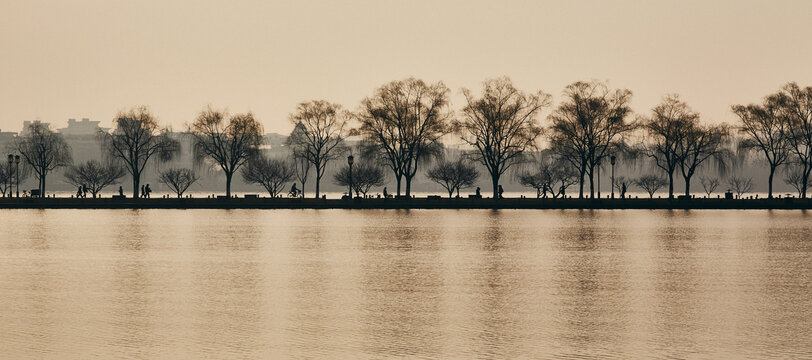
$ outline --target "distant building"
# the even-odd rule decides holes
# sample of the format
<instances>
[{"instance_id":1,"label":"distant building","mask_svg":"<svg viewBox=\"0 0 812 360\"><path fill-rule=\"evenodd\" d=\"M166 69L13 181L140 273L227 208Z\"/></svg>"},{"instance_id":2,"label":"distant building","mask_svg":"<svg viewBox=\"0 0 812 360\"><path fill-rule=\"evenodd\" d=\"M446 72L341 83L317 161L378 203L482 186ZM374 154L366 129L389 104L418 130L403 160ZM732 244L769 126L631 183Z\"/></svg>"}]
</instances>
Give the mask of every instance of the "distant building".
<instances>
[{"instance_id":1,"label":"distant building","mask_svg":"<svg viewBox=\"0 0 812 360\"><path fill-rule=\"evenodd\" d=\"M50 123L42 122L38 120L34 120L36 121L24 121L23 124L23 128L21 132L20 131L20 136L23 136L27 134L31 125L36 122L38 122L45 126L46 128L50 129Z\"/></svg>"},{"instance_id":2,"label":"distant building","mask_svg":"<svg viewBox=\"0 0 812 360\"><path fill-rule=\"evenodd\" d=\"M3 144L10 143L17 134L16 132L5 132L0 129L0 143Z\"/></svg>"},{"instance_id":3,"label":"distant building","mask_svg":"<svg viewBox=\"0 0 812 360\"><path fill-rule=\"evenodd\" d=\"M64 135L69 136L94 135L100 130L107 131L107 128L101 128L99 125L101 121L92 121L88 118L84 118L80 121L76 121L76 119L68 119L68 125L66 128L62 128L58 129L58 132Z\"/></svg>"}]
</instances>

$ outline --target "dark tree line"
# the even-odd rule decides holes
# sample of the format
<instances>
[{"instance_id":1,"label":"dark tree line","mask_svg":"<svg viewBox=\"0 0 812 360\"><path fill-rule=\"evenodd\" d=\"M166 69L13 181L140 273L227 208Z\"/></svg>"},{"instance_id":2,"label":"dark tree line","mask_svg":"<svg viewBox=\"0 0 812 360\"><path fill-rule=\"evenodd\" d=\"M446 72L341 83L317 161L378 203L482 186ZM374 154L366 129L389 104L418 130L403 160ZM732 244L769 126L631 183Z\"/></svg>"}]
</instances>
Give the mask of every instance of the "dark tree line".
<instances>
[{"instance_id":1,"label":"dark tree line","mask_svg":"<svg viewBox=\"0 0 812 360\"><path fill-rule=\"evenodd\" d=\"M387 83L376 89L354 112L344 110L340 105L323 100L303 101L289 117L294 127L286 145L291 155L289 159L271 159L262 154L262 124L250 113L233 114L206 106L187 128L194 137L194 158L225 175L225 193L230 196L233 175L242 169L243 180L263 186L275 197L283 184L295 178L304 187L311 173L315 181L315 196L319 198L321 181L330 162L348 154L347 137L357 135L363 163L359 163L357 175L374 174L370 181L358 180L358 194L385 183L378 174L379 167L388 168L396 183L397 193L410 196L414 179L423 168L427 177L452 192L472 186L479 174L472 164L479 164L488 175L496 199L503 176L511 172L521 184L536 189L539 197L563 197L568 187L578 184L578 197L596 197L596 181L609 158L646 164L660 172L623 182L646 190L651 196L666 183L669 197L674 197L675 174L683 179L685 196L691 196L692 183L699 173L714 171L726 178L729 186L748 183L739 176L727 176L728 170L738 168L743 158L756 156L768 164L768 197L772 197L776 173L784 173L783 181L796 189L801 197L806 197L812 165L812 88L789 83L757 104L733 105L730 110L741 119L737 125L708 124L677 95L668 95L647 114L634 117L630 106L632 92L626 89L612 89L603 81L575 82L564 88L562 99L542 123L542 111L552 105L552 96L540 91L527 92L517 89L508 77L485 80L478 94L463 88L465 103L456 114L449 103L450 90L441 82L429 83L413 78ZM67 178L73 185L89 186L93 194L121 179L122 168L132 177L133 197L138 197L143 172L149 165L170 160L180 151L180 145L144 105L123 111L114 116L112 131L98 133L106 155L104 160L72 166L71 150L62 136L37 121L15 138L10 150L20 154L25 166L39 180L39 193L45 195L47 175L61 167L68 167ZM463 157L451 163L443 158L443 139L454 134L463 151ZM720 182L703 176L700 183L709 196ZM349 171L334 178L335 182L350 181ZM529 155L545 153L543 159ZM0 173L6 179L10 170Z\"/></svg>"}]
</instances>

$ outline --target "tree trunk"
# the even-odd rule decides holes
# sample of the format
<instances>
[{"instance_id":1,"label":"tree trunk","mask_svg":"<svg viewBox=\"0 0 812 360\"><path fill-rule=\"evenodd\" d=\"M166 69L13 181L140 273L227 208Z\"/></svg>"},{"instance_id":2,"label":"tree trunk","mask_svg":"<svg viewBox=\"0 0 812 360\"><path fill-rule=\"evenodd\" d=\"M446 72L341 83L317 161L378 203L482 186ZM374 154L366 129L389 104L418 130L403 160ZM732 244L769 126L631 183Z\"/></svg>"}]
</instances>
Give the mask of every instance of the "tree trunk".
<instances>
[{"instance_id":1,"label":"tree trunk","mask_svg":"<svg viewBox=\"0 0 812 360\"><path fill-rule=\"evenodd\" d=\"M397 182L397 196L400 196L401 194L401 188L402 174L396 174Z\"/></svg>"},{"instance_id":2,"label":"tree trunk","mask_svg":"<svg viewBox=\"0 0 812 360\"><path fill-rule=\"evenodd\" d=\"M499 199L498 189L499 185L499 174L492 174L493 195L494 200L495 199Z\"/></svg>"},{"instance_id":3,"label":"tree trunk","mask_svg":"<svg viewBox=\"0 0 812 360\"><path fill-rule=\"evenodd\" d=\"M583 198L584 191L585 177L585 166L581 166L583 167L580 169L579 180L579 199Z\"/></svg>"},{"instance_id":4,"label":"tree trunk","mask_svg":"<svg viewBox=\"0 0 812 360\"><path fill-rule=\"evenodd\" d=\"M45 197L45 179L46 175L43 174L40 178L40 185L39 183L40 191L40 197L43 198Z\"/></svg>"},{"instance_id":5,"label":"tree trunk","mask_svg":"<svg viewBox=\"0 0 812 360\"><path fill-rule=\"evenodd\" d=\"M226 177L226 195L229 199L231 196L231 183L233 175L233 172L227 172L225 173Z\"/></svg>"},{"instance_id":6,"label":"tree trunk","mask_svg":"<svg viewBox=\"0 0 812 360\"><path fill-rule=\"evenodd\" d=\"M672 171L668 173L669 177L669 199L673 199L674 189L674 184L673 171Z\"/></svg>"},{"instance_id":7,"label":"tree trunk","mask_svg":"<svg viewBox=\"0 0 812 360\"><path fill-rule=\"evenodd\" d=\"M133 175L133 199L138 199L139 197L139 190L140 180L140 176Z\"/></svg>"},{"instance_id":8,"label":"tree trunk","mask_svg":"<svg viewBox=\"0 0 812 360\"><path fill-rule=\"evenodd\" d=\"M768 180L768 199L772 199L773 197L773 181L774 173L776 169L776 167L771 165L770 168L770 172Z\"/></svg>"},{"instance_id":9,"label":"tree trunk","mask_svg":"<svg viewBox=\"0 0 812 360\"><path fill-rule=\"evenodd\" d=\"M685 184L685 195L686 197L690 197L690 182L692 174L688 176L684 176Z\"/></svg>"},{"instance_id":10,"label":"tree trunk","mask_svg":"<svg viewBox=\"0 0 812 360\"><path fill-rule=\"evenodd\" d=\"M594 175L594 167L588 174L589 179L590 191L590 199L594 199L595 197Z\"/></svg>"},{"instance_id":11,"label":"tree trunk","mask_svg":"<svg viewBox=\"0 0 812 360\"><path fill-rule=\"evenodd\" d=\"M405 194L407 198L410 198L411 192L410 194L411 187L411 183L412 177L408 175L404 175L406 182L405 190Z\"/></svg>"},{"instance_id":12,"label":"tree trunk","mask_svg":"<svg viewBox=\"0 0 812 360\"><path fill-rule=\"evenodd\" d=\"M317 174L315 181L315 198L318 199L320 195L319 193L320 191L320 178Z\"/></svg>"}]
</instances>

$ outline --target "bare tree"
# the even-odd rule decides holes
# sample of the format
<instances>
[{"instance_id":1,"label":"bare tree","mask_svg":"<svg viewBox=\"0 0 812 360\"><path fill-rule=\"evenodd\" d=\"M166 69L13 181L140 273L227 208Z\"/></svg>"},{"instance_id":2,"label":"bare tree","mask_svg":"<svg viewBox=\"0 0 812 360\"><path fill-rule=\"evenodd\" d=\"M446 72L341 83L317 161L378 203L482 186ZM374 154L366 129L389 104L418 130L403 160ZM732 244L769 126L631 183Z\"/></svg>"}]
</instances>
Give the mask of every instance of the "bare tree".
<instances>
[{"instance_id":1,"label":"bare tree","mask_svg":"<svg viewBox=\"0 0 812 360\"><path fill-rule=\"evenodd\" d=\"M14 149L21 154L22 158L31 166L34 171L35 176L39 181L39 189L40 197L45 197L46 183L46 179L48 174L57 168L67 166L72 162L71 149L64 139L61 134L56 133L50 130L48 126L38 121L34 121L27 129L25 133L15 138L13 144Z\"/></svg>"},{"instance_id":2,"label":"bare tree","mask_svg":"<svg viewBox=\"0 0 812 360\"><path fill-rule=\"evenodd\" d=\"M342 166L334 175L334 184L344 187L348 187L351 183L357 197L361 194L365 198L369 190L374 186L383 186L385 182L385 175L383 169L372 162L368 161L361 161L356 163L352 170L352 182L350 182L350 174L348 165Z\"/></svg>"},{"instance_id":3,"label":"bare tree","mask_svg":"<svg viewBox=\"0 0 812 360\"><path fill-rule=\"evenodd\" d=\"M729 139L729 129L726 124L705 126L698 124L686 125L685 133L677 148L677 155L685 184L685 196L690 196L690 186L692 177L700 165L704 164L707 160L712 159L720 172L724 173L727 165L732 157L731 153L725 146Z\"/></svg>"},{"instance_id":4,"label":"bare tree","mask_svg":"<svg viewBox=\"0 0 812 360\"><path fill-rule=\"evenodd\" d=\"M65 177L68 183L75 186L86 187L91 193L93 198L96 198L98 193L105 187L116 183L125 175L126 171L123 167L117 164L103 164L96 160L91 160L81 164L69 167L65 173Z\"/></svg>"},{"instance_id":5,"label":"bare tree","mask_svg":"<svg viewBox=\"0 0 812 360\"><path fill-rule=\"evenodd\" d=\"M459 190L473 186L480 174L473 165L461 158L454 161L440 161L427 171L427 177L434 182L439 184L446 189L451 199L455 190L459 198Z\"/></svg>"},{"instance_id":6,"label":"bare tree","mask_svg":"<svg viewBox=\"0 0 812 360\"><path fill-rule=\"evenodd\" d=\"M763 154L769 165L768 190L768 198L773 198L773 179L776 169L789 159L790 149L787 133L788 133L786 117L781 116L780 100L775 96L766 97L763 105L751 104L746 106L742 105L732 105L732 111L741 119L742 125L738 128L739 132L747 136L747 139L739 144L740 148L746 150L760 150Z\"/></svg>"},{"instance_id":7,"label":"bare tree","mask_svg":"<svg viewBox=\"0 0 812 360\"><path fill-rule=\"evenodd\" d=\"M226 176L226 196L231 198L231 184L233 176L239 168L245 164L251 157L255 156L262 141L263 132L261 124L255 119L253 114L249 113L229 115L225 110L215 110L208 106L201 111L196 119L190 126L190 131L195 139L194 144L195 156L197 160L210 161L212 166L219 167Z\"/></svg>"},{"instance_id":8,"label":"bare tree","mask_svg":"<svg viewBox=\"0 0 812 360\"><path fill-rule=\"evenodd\" d=\"M713 193L720 183L719 179L718 178L706 177L702 176L701 178L700 176L700 183L708 197L710 197L712 193Z\"/></svg>"},{"instance_id":9,"label":"bare tree","mask_svg":"<svg viewBox=\"0 0 812 360\"><path fill-rule=\"evenodd\" d=\"M127 171L132 175L133 185L133 198L138 199L141 176L151 158L156 157L160 161L169 161L180 149L179 142L171 138L167 129L159 127L156 119L145 105L118 113L114 121L115 128L110 133L104 132L99 132L103 145L107 151L108 155L123 162Z\"/></svg>"},{"instance_id":10,"label":"bare tree","mask_svg":"<svg viewBox=\"0 0 812 360\"><path fill-rule=\"evenodd\" d=\"M292 152L293 158L293 162L295 178L301 183L301 197L304 198L305 196L305 186L307 182L310 170L312 166L311 162L306 155L307 153L298 149L294 148ZM300 124L297 124L293 132L295 133L298 131L302 131L305 129L296 129L304 126ZM290 142L290 136L288 139Z\"/></svg>"},{"instance_id":11,"label":"bare tree","mask_svg":"<svg viewBox=\"0 0 812 360\"><path fill-rule=\"evenodd\" d=\"M0 197L12 197L12 191L16 185L16 187L29 176L30 170L28 166L19 167L19 165L13 164L6 164L4 165L0 164Z\"/></svg>"},{"instance_id":12,"label":"bare tree","mask_svg":"<svg viewBox=\"0 0 812 360\"><path fill-rule=\"evenodd\" d=\"M790 162L787 167L784 179L785 183L793 187L797 192L799 197L803 197L804 193L809 189L810 185L808 182L804 182L804 169L803 165L794 162Z\"/></svg>"},{"instance_id":13,"label":"bare tree","mask_svg":"<svg viewBox=\"0 0 812 360\"><path fill-rule=\"evenodd\" d=\"M533 188L537 191L537 198L546 198L548 193L554 198L564 195L568 187L578 182L578 173L569 162L558 156L547 156L546 152L542 152L531 168L522 171L517 174L517 179L521 185Z\"/></svg>"},{"instance_id":14,"label":"bare tree","mask_svg":"<svg viewBox=\"0 0 812 360\"><path fill-rule=\"evenodd\" d=\"M475 98L469 89L462 89L467 103L463 109L461 119L454 121L454 127L464 142L474 148L473 158L484 165L491 178L493 189L494 199L499 199L498 190L500 177L512 166L522 161L525 152L536 148L536 141L543 131L542 127L538 124L537 116L543 108L551 104L551 95L540 92L527 94L515 88L509 77L497 78L484 81L481 97Z\"/></svg>"},{"instance_id":15,"label":"bare tree","mask_svg":"<svg viewBox=\"0 0 812 360\"><path fill-rule=\"evenodd\" d=\"M315 199L320 197L320 182L325 172L327 163L341 156L345 152L344 140L347 135L346 129L348 116L342 109L340 105L321 100L313 101L300 103L295 113L291 114L290 119L295 126L293 131L288 139L288 144L292 149L294 158L298 159L297 163L298 173L305 176L299 177L304 190L304 182L309 168L306 163L312 164L315 170L315 180L316 184Z\"/></svg>"},{"instance_id":16,"label":"bare tree","mask_svg":"<svg viewBox=\"0 0 812 360\"><path fill-rule=\"evenodd\" d=\"M635 180L634 184L641 188L649 194L652 199L654 194L661 188L669 184L666 179L653 174L648 175L644 175Z\"/></svg>"},{"instance_id":17,"label":"bare tree","mask_svg":"<svg viewBox=\"0 0 812 360\"><path fill-rule=\"evenodd\" d=\"M401 81L393 81L377 89L372 97L362 100L361 110L355 115L361 124L359 131L365 138L365 154L374 154L393 171L397 185L397 194L401 195L401 182L404 177L406 182L405 196L411 196L411 181L417 172L419 165L438 155L440 150L439 139L449 131L448 122L451 117L448 98L449 90L441 81L430 85L418 79L411 78Z\"/></svg>"},{"instance_id":18,"label":"bare tree","mask_svg":"<svg viewBox=\"0 0 812 360\"><path fill-rule=\"evenodd\" d=\"M753 183L751 178L748 178L736 176L733 176L728 179L728 185L737 193L737 198L741 198L743 194L751 191L753 187Z\"/></svg>"},{"instance_id":19,"label":"bare tree","mask_svg":"<svg viewBox=\"0 0 812 360\"><path fill-rule=\"evenodd\" d=\"M198 176L192 169L184 168L170 168L160 173L159 177L159 181L169 187L176 193L178 198L182 197L184 192L192 185L199 180Z\"/></svg>"},{"instance_id":20,"label":"bare tree","mask_svg":"<svg viewBox=\"0 0 812 360\"><path fill-rule=\"evenodd\" d=\"M283 190L285 184L293 178L294 174L293 165L286 161L278 159L274 159L263 156L258 156L250 159L246 165L241 171L244 181L248 183L259 184L265 188L273 198L278 197Z\"/></svg>"},{"instance_id":21,"label":"bare tree","mask_svg":"<svg viewBox=\"0 0 812 360\"><path fill-rule=\"evenodd\" d=\"M674 190L674 173L680 163L678 148L685 136L687 131L698 121L699 115L690 108L687 103L680 100L678 95L674 94L664 97L661 103L652 109L652 114L648 117L641 117L641 123L646 132L645 142L640 148L645 155L653 160L654 164L665 172L668 178L668 190L669 198L673 198Z\"/></svg>"},{"instance_id":22,"label":"bare tree","mask_svg":"<svg viewBox=\"0 0 812 360\"><path fill-rule=\"evenodd\" d=\"M812 169L812 87L802 88L795 83L788 83L779 92L771 97L778 105L782 116L787 123L787 140L792 156L792 160L798 168L792 171L800 171L800 183L799 189L801 198L806 198L809 181L809 176Z\"/></svg>"},{"instance_id":23,"label":"bare tree","mask_svg":"<svg viewBox=\"0 0 812 360\"><path fill-rule=\"evenodd\" d=\"M595 167L599 165L602 159L625 145L623 136L634 129L634 124L627 123L626 119L631 112L629 105L632 94L628 89L618 89L611 92L605 83L597 81L590 82L576 82L566 87L564 94L566 99L550 117L552 123L550 134L551 146L559 155L571 162L579 172L579 197L583 198L585 176L589 176L590 188L590 197L594 198Z\"/></svg>"}]
</instances>

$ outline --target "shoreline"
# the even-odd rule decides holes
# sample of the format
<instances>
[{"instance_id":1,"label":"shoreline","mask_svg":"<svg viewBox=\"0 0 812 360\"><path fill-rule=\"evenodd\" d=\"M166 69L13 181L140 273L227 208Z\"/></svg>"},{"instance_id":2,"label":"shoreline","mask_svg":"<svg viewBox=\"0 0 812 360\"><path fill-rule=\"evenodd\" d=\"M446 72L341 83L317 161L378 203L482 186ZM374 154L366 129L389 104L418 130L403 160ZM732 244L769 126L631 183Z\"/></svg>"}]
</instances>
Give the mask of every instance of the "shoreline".
<instances>
[{"instance_id":1,"label":"shoreline","mask_svg":"<svg viewBox=\"0 0 812 360\"><path fill-rule=\"evenodd\" d=\"M164 198L142 199L87 198L83 199L69 198L0 198L0 209L460 209L609 209L678 209L689 210L694 209L739 210L754 209L799 210L812 209L812 199L787 198L761 199L669 199L665 198L605 199L538 199L534 198L474 199L422 198L400 199L348 199L238 198L213 199L209 198Z\"/></svg>"}]
</instances>

